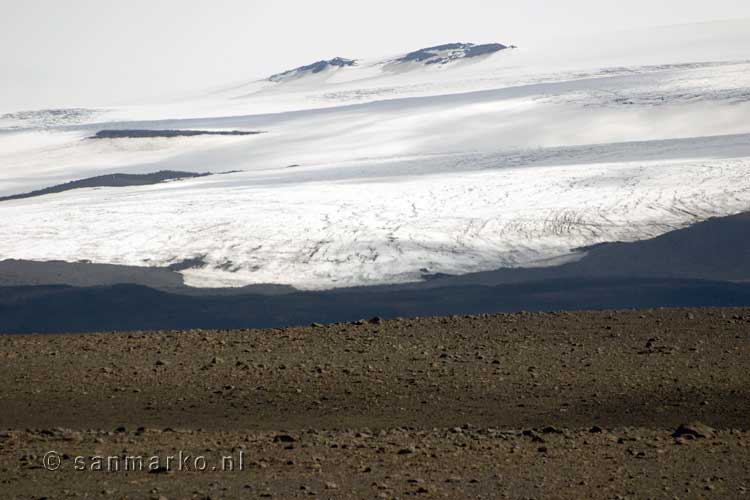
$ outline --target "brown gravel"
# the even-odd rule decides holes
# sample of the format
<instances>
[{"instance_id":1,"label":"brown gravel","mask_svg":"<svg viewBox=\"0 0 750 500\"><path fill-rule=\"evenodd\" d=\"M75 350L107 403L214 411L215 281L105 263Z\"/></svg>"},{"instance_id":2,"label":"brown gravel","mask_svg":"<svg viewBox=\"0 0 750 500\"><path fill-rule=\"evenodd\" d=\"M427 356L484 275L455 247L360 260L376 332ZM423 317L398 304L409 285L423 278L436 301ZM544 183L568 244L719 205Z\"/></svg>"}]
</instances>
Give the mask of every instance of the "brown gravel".
<instances>
[{"instance_id":1,"label":"brown gravel","mask_svg":"<svg viewBox=\"0 0 750 500\"><path fill-rule=\"evenodd\" d=\"M9 498L303 498L660 498L743 497L750 484L750 309L680 310L532 314L410 319L270 330L105 333L93 335L0 337L0 430L0 498ZM93 456L170 456L179 453L205 456L209 470L115 472L74 471L74 458L80 455L89 467ZM210 470L225 454L237 460L242 452L244 471ZM51 472L42 468L42 456L52 449L63 455L61 470Z\"/></svg>"}]
</instances>

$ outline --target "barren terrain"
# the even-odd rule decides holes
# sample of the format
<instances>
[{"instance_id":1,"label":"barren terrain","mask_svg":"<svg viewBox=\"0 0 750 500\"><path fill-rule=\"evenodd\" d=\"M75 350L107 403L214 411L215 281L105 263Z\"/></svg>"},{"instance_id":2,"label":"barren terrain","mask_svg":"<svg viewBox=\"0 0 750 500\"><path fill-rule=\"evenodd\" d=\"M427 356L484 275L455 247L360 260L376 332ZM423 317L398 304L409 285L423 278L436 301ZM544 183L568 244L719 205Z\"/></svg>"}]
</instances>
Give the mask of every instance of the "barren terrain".
<instances>
[{"instance_id":1,"label":"barren terrain","mask_svg":"<svg viewBox=\"0 0 750 500\"><path fill-rule=\"evenodd\" d=\"M391 320L267 330L145 332L78 335L0 337L0 486L3 498L387 498L741 498L750 486L750 309L667 309L639 311L491 315ZM147 460L143 470L107 471L106 458L138 456ZM59 453L60 470L46 471L42 462L50 450ZM165 461L181 452L192 460L181 470ZM147 458L160 457L159 467L150 472ZM94 471L97 456L105 457L104 471ZM206 471L197 470L194 458L205 457ZM235 459L230 471L220 459L229 456Z\"/></svg>"}]
</instances>

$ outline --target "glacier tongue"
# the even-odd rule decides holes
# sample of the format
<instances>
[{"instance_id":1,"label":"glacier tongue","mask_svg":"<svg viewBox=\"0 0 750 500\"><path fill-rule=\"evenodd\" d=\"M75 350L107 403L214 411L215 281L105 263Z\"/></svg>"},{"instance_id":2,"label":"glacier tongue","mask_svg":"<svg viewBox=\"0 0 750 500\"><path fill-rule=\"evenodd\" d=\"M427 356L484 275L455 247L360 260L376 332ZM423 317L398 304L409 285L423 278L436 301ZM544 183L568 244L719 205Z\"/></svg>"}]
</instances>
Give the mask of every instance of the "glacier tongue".
<instances>
[{"instance_id":1,"label":"glacier tongue","mask_svg":"<svg viewBox=\"0 0 750 500\"><path fill-rule=\"evenodd\" d=\"M43 199L6 202L2 207L0 255L37 260L87 260L120 264L164 266L201 255L206 266L182 271L188 284L196 286L239 286L256 283L284 283L304 289L415 281L424 273L466 273L508 266L534 266L538 261L571 254L572 249L603 241L640 239L654 236L705 218L746 210L750 199L749 157L736 159L682 160L557 166L517 167L418 176L273 184L252 182L252 176L229 175L216 186L210 177L157 186L60 193Z\"/></svg>"},{"instance_id":2,"label":"glacier tongue","mask_svg":"<svg viewBox=\"0 0 750 500\"><path fill-rule=\"evenodd\" d=\"M606 241L647 239L710 217L736 213L750 209L750 62L735 57L737 40L750 42L750 23L721 25L679 32L702 43L671 45L661 53L622 54L626 46L598 56L601 45L592 45L592 56L550 61L524 49L504 50L440 64L394 67L394 57L351 64L345 60L310 68L281 82L257 81L189 101L108 109L16 113L6 118L7 127L0 131L0 197L109 174L150 174L161 171L223 174L143 186L87 188L0 202L0 258L60 260L154 266L194 263L180 270L189 285L213 287L275 282L307 289L408 282L433 273L461 274L510 266L536 266L578 257L575 249ZM662 37L673 41L673 30Z\"/></svg>"}]
</instances>

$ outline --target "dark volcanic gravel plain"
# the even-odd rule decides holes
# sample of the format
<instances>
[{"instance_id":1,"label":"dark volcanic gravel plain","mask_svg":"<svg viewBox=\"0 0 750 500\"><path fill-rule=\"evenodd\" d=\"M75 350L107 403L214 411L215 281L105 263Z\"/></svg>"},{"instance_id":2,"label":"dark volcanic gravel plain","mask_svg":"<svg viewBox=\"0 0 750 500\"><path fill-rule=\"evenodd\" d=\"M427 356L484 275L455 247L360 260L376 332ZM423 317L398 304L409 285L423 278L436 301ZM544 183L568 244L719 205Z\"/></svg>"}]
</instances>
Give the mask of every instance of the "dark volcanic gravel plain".
<instances>
[{"instance_id":1,"label":"dark volcanic gravel plain","mask_svg":"<svg viewBox=\"0 0 750 500\"><path fill-rule=\"evenodd\" d=\"M251 498L671 498L750 498L750 309L673 309L638 311L490 315L392 320L268 330L151 332L0 337L0 498L49 499L73 498L220 499ZM115 470L118 458L141 456L145 462L143 470ZM45 470L43 457L52 450L60 456L59 470ZM181 471L168 456L191 457ZM97 457L104 457L103 471L94 470Z\"/></svg>"}]
</instances>

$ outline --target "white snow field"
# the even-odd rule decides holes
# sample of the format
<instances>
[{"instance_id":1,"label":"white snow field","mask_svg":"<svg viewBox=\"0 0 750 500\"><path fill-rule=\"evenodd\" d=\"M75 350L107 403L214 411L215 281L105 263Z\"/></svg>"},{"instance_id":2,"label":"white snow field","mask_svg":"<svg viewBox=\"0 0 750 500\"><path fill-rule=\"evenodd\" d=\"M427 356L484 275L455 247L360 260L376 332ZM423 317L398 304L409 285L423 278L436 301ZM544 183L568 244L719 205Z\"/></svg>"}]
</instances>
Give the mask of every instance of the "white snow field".
<instances>
[{"instance_id":1,"label":"white snow field","mask_svg":"<svg viewBox=\"0 0 750 500\"><path fill-rule=\"evenodd\" d=\"M258 80L163 104L141 104L130 107L16 112L0 116L0 197L111 173L149 173L164 170L222 173L148 186L85 188L23 199L0 201L0 259L58 260L148 266L165 266L196 258L206 265L181 271L189 286L218 287L273 283L309 289L410 282L432 273L460 274L507 267L551 265L581 257L578 248L607 241L631 241L653 237L709 218L750 210L750 20L664 28L529 46L437 64L397 61L401 55ZM89 139L100 130L160 130L263 131L260 135Z\"/></svg>"}]
</instances>

